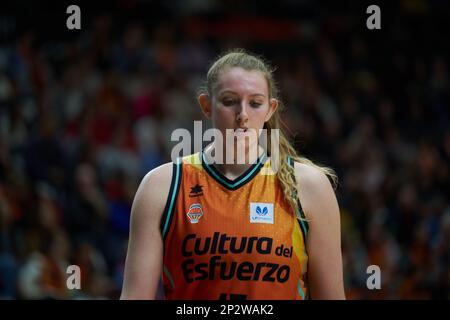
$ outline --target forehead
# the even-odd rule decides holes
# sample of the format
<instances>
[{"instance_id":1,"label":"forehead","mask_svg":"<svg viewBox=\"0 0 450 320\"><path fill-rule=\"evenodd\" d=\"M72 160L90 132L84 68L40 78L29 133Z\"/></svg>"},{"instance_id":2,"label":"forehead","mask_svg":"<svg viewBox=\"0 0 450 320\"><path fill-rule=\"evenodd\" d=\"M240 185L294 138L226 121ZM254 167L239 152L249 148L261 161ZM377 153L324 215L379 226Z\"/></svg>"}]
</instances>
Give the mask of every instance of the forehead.
<instances>
[{"instance_id":1,"label":"forehead","mask_svg":"<svg viewBox=\"0 0 450 320\"><path fill-rule=\"evenodd\" d=\"M224 70L220 75L218 79L217 87L217 91L216 91L218 95L226 91L230 91L234 92L238 94L262 94L267 96L268 92L268 86L267 81L264 75L259 71L254 70L250 71L237 67L235 67L228 69Z\"/></svg>"}]
</instances>

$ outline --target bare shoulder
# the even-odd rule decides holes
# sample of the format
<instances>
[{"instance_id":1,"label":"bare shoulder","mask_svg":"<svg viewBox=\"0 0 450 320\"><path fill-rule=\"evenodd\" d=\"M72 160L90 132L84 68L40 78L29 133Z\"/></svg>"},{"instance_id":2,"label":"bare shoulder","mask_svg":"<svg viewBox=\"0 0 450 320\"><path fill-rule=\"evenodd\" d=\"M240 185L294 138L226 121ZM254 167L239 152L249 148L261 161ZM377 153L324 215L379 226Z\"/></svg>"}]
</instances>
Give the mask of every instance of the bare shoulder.
<instances>
[{"instance_id":1,"label":"bare shoulder","mask_svg":"<svg viewBox=\"0 0 450 320\"><path fill-rule=\"evenodd\" d=\"M136 193L133 205L133 212L139 212L139 214L147 215L151 215L153 219L159 220L161 218L169 192L172 178L173 165L172 162L168 162L153 169L144 176Z\"/></svg>"},{"instance_id":2,"label":"bare shoulder","mask_svg":"<svg viewBox=\"0 0 450 320\"><path fill-rule=\"evenodd\" d=\"M168 183L170 184L172 176L172 170L173 164L172 162L168 162L157 167L148 172L144 177L141 183L141 185L146 186L148 186L155 183L161 183L165 184Z\"/></svg>"},{"instance_id":3,"label":"bare shoulder","mask_svg":"<svg viewBox=\"0 0 450 320\"><path fill-rule=\"evenodd\" d=\"M326 211L319 209L324 206L337 208L337 203L334 191L330 181L326 174L321 170L313 166L301 163L295 162L295 170L296 180L299 192L299 198L303 209L307 217L309 216L321 214L321 213Z\"/></svg>"},{"instance_id":4,"label":"bare shoulder","mask_svg":"<svg viewBox=\"0 0 450 320\"><path fill-rule=\"evenodd\" d=\"M309 189L303 191L323 191L326 189L332 188L330 181L326 175L323 171L313 166L297 162L295 162L295 172L297 181L303 189Z\"/></svg>"}]
</instances>

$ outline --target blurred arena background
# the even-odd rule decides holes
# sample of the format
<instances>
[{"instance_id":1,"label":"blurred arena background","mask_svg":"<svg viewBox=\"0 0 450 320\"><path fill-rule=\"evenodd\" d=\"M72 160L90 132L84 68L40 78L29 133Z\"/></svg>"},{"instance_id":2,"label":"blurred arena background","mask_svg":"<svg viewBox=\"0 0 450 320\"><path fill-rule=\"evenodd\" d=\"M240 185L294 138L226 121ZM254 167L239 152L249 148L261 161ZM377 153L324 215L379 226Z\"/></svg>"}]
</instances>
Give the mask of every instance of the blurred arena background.
<instances>
[{"instance_id":1,"label":"blurred arena background","mask_svg":"<svg viewBox=\"0 0 450 320\"><path fill-rule=\"evenodd\" d=\"M421 0L382 2L330 2L283 0L265 4L260 1L191 0L167 1L123 0L95 5L77 1L55 3L20 1L1 4L0 27L0 299L117 299L120 293L128 235L130 207L140 179L151 169L170 160L171 147L170 134L175 128L193 129L193 120L204 120L196 103L196 93L213 58L226 49L242 47L266 57L277 68L276 75L287 110L285 118L300 153L337 171L340 183L336 191L341 210L344 266L346 294L349 299L448 299L450 295L450 170L449 45L450 16L449 1ZM72 264L82 267L81 290L67 290L65 266ZM69 31L66 26L68 4L78 4L81 9L81 30ZM381 30L368 30L366 7L375 3L381 7ZM379 264L382 274L381 290L368 290L366 267Z\"/></svg>"}]
</instances>

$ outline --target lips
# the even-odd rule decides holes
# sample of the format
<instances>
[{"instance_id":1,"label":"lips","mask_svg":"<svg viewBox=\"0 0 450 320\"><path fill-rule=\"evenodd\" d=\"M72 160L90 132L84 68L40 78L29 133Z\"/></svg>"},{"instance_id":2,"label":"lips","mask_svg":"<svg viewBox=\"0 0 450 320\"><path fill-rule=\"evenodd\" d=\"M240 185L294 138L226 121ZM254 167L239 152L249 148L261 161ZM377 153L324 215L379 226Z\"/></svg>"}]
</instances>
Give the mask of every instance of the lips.
<instances>
[{"instance_id":1,"label":"lips","mask_svg":"<svg viewBox=\"0 0 450 320\"><path fill-rule=\"evenodd\" d=\"M238 133L242 133L247 132L248 129L246 128L239 128L235 129L235 132Z\"/></svg>"}]
</instances>

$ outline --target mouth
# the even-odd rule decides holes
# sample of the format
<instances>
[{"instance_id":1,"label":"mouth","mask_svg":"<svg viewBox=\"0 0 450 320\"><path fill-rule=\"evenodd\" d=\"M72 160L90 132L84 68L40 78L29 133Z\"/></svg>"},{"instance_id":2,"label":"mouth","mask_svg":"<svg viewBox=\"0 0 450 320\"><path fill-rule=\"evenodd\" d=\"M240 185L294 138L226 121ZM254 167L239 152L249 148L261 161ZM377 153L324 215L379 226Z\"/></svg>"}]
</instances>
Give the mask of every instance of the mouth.
<instances>
[{"instance_id":1,"label":"mouth","mask_svg":"<svg viewBox=\"0 0 450 320\"><path fill-rule=\"evenodd\" d=\"M247 132L248 129L246 128L236 128L235 131L235 133L243 133Z\"/></svg>"}]
</instances>

